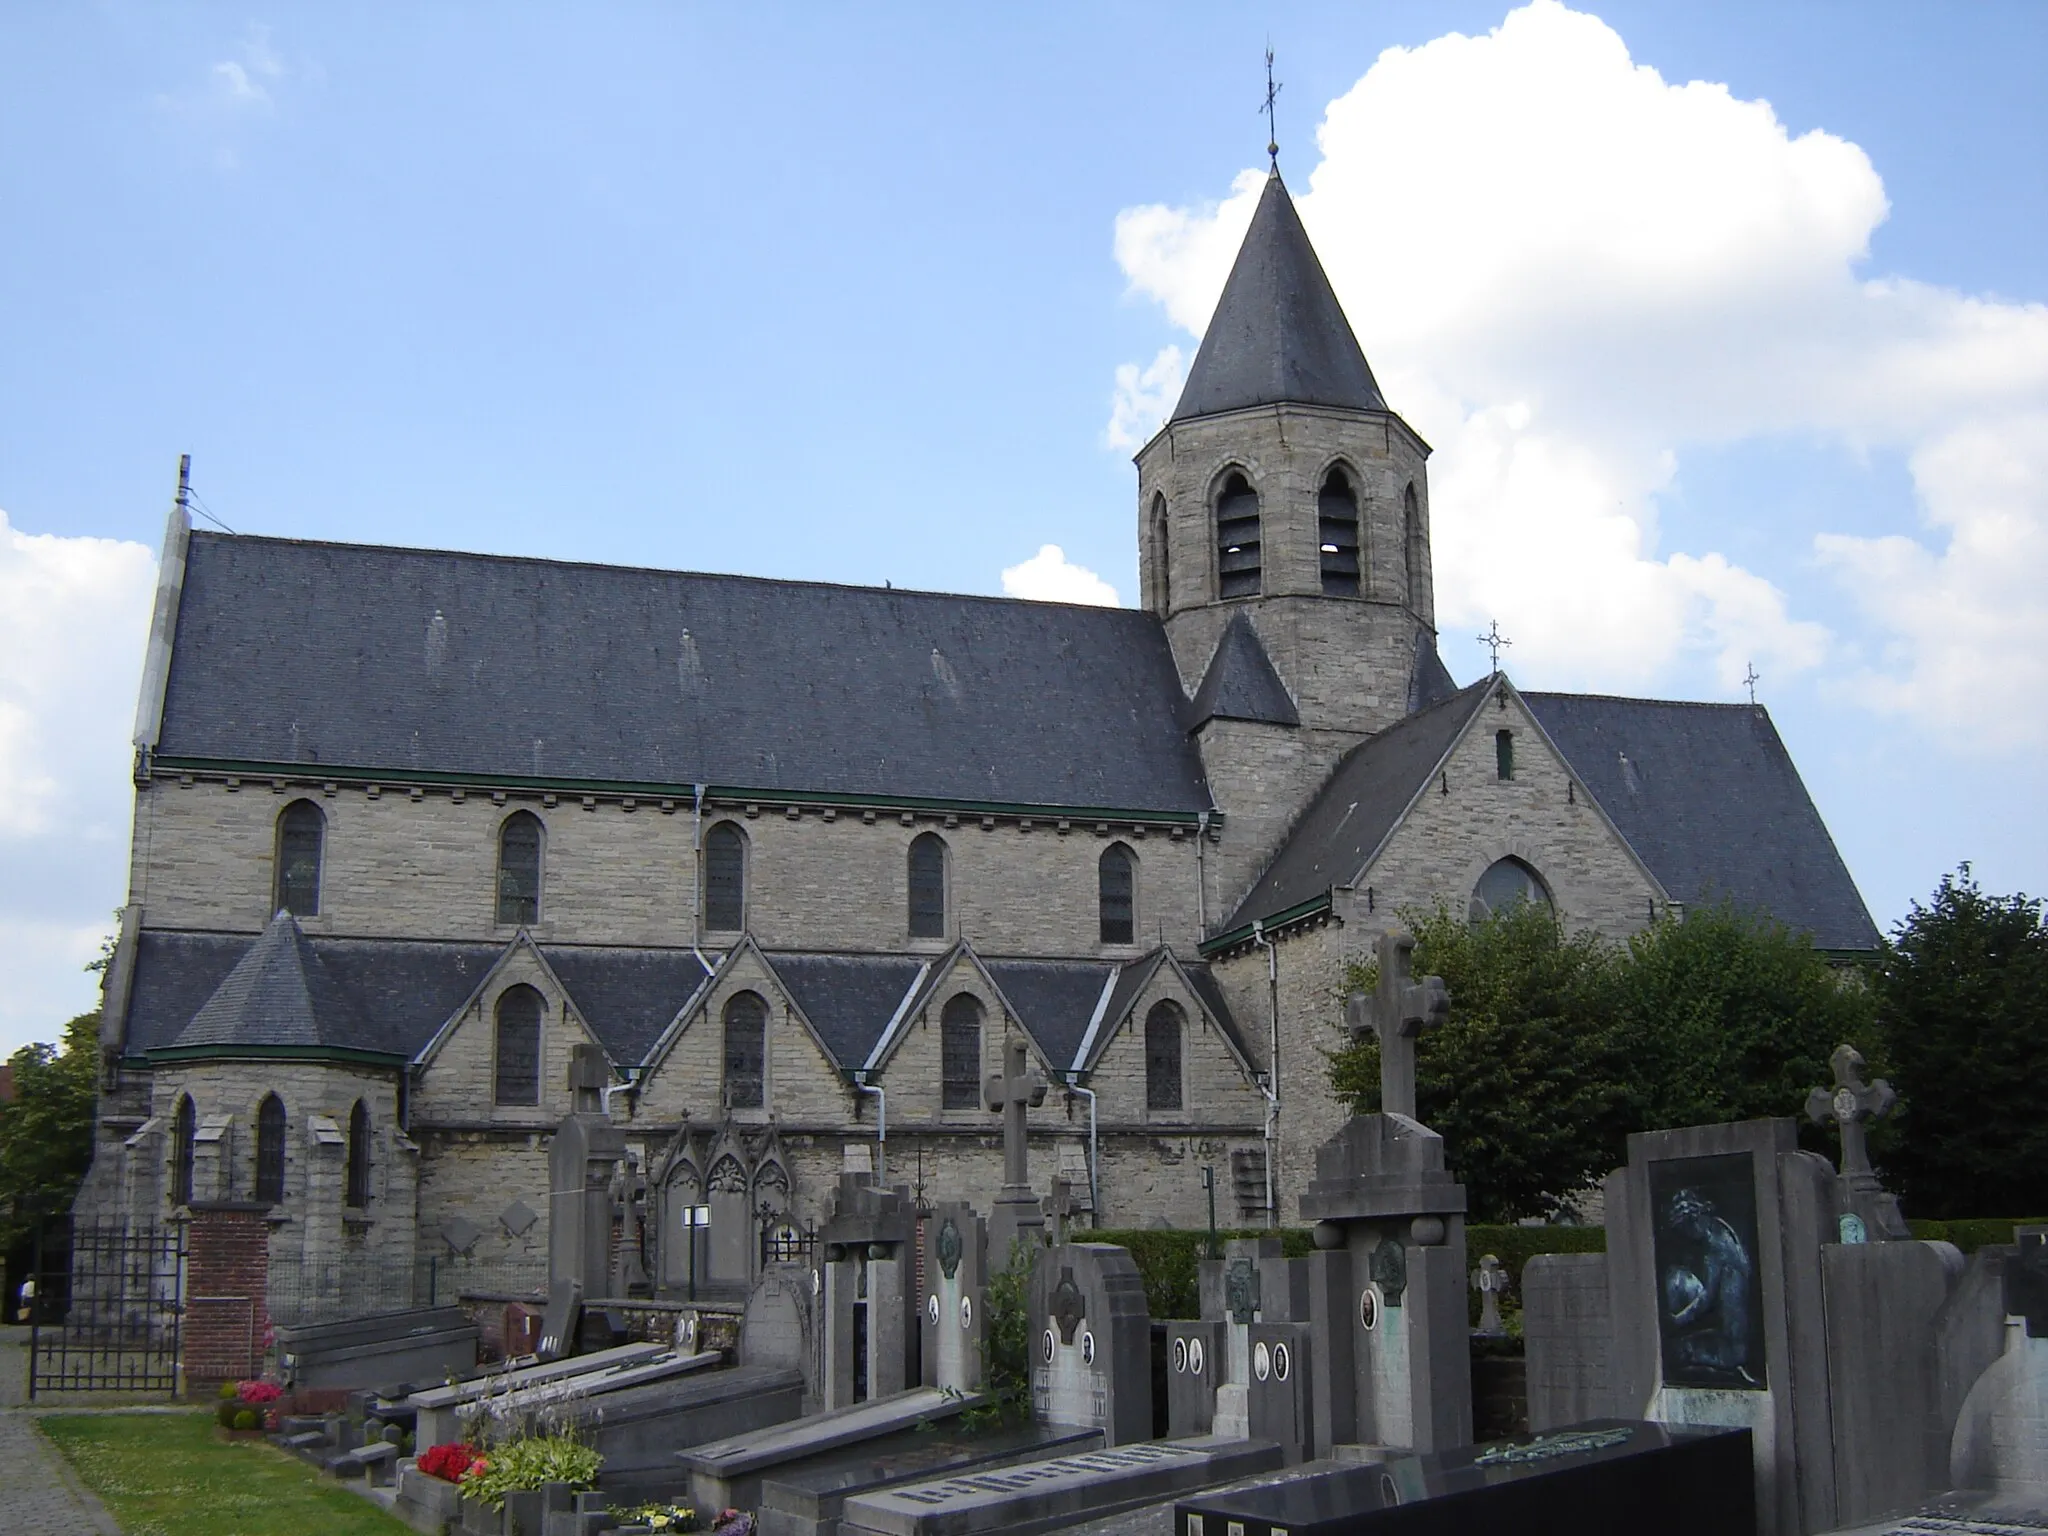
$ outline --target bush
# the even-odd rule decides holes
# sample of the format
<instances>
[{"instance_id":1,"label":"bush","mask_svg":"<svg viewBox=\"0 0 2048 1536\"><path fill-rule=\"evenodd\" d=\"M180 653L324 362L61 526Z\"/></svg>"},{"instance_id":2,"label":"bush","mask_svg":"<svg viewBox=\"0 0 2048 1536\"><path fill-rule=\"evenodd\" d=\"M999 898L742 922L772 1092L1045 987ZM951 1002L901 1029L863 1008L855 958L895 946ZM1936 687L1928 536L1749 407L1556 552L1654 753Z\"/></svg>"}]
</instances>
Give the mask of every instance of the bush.
<instances>
[{"instance_id":1,"label":"bush","mask_svg":"<svg viewBox=\"0 0 2048 1536\"><path fill-rule=\"evenodd\" d=\"M963 1414L963 1423L972 1433L1025 1421L1030 1415L1031 1345L1028 1312L1032 1251L1022 1240L1015 1242L1004 1268L989 1277L983 1295L983 1365L982 1404Z\"/></svg>"},{"instance_id":2,"label":"bush","mask_svg":"<svg viewBox=\"0 0 2048 1536\"><path fill-rule=\"evenodd\" d=\"M1500 1260L1511 1286L1501 1305L1511 1332L1518 1331L1514 1321L1521 1308L1523 1271L1530 1259L1542 1254L1567 1253L1605 1253L1607 1245L1605 1227L1579 1226L1531 1226L1476 1224L1466 1228L1467 1259L1471 1269L1477 1269L1482 1256L1490 1253ZM1467 1288L1471 1323L1476 1326L1481 1315L1482 1297Z\"/></svg>"},{"instance_id":3,"label":"bush","mask_svg":"<svg viewBox=\"0 0 2048 1536\"><path fill-rule=\"evenodd\" d=\"M253 1431L260 1427L259 1417L253 1409L243 1408L235 1413L232 1427L239 1431Z\"/></svg>"},{"instance_id":4,"label":"bush","mask_svg":"<svg viewBox=\"0 0 2048 1536\"><path fill-rule=\"evenodd\" d=\"M235 1400L239 1395L239 1383L230 1381L222 1383L217 1394L221 1400Z\"/></svg>"},{"instance_id":5,"label":"bush","mask_svg":"<svg viewBox=\"0 0 2048 1536\"><path fill-rule=\"evenodd\" d=\"M1207 1230L1165 1229L1107 1230L1073 1234L1078 1240L1111 1243L1129 1250L1143 1279L1148 1307L1153 1319L1190 1319L1199 1316L1198 1263L1207 1254L1208 1236ZM1228 1239L1280 1236L1286 1256L1297 1257L1313 1252L1313 1241L1307 1228L1220 1231L1215 1235L1219 1244Z\"/></svg>"},{"instance_id":6,"label":"bush","mask_svg":"<svg viewBox=\"0 0 2048 1536\"><path fill-rule=\"evenodd\" d=\"M494 1447L487 1456L476 1459L462 1480L463 1493L483 1501L494 1509L502 1509L507 1493L538 1490L543 1484L558 1482L585 1489L593 1485L603 1460L600 1453L566 1435L520 1438Z\"/></svg>"},{"instance_id":7,"label":"bush","mask_svg":"<svg viewBox=\"0 0 2048 1536\"><path fill-rule=\"evenodd\" d=\"M1994 1218L1945 1221L1913 1219L1908 1224L1915 1239L1951 1242L1966 1255L1984 1246L2014 1243L2014 1228L2018 1225L2036 1225L2048 1223L2048 1217L2027 1218Z\"/></svg>"},{"instance_id":8,"label":"bush","mask_svg":"<svg viewBox=\"0 0 2048 1536\"><path fill-rule=\"evenodd\" d=\"M233 1429L236 1416L243 1411L238 1401L230 1397L218 1403L215 1414L217 1424L222 1428Z\"/></svg>"}]
</instances>

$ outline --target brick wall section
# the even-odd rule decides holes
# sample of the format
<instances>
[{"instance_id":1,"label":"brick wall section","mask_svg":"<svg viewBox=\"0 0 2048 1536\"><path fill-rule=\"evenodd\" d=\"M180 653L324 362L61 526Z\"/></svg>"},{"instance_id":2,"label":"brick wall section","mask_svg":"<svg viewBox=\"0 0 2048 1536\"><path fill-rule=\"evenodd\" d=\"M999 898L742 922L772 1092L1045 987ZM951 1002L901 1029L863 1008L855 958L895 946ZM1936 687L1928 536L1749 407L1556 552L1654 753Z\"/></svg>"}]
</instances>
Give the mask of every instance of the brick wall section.
<instances>
[{"instance_id":1,"label":"brick wall section","mask_svg":"<svg viewBox=\"0 0 2048 1536\"><path fill-rule=\"evenodd\" d=\"M199 1396L223 1382L258 1375L264 1358L264 1335L269 1325L266 1307L269 1232L263 1207L234 1204L195 1205L189 1227L183 1350L186 1391Z\"/></svg>"}]
</instances>

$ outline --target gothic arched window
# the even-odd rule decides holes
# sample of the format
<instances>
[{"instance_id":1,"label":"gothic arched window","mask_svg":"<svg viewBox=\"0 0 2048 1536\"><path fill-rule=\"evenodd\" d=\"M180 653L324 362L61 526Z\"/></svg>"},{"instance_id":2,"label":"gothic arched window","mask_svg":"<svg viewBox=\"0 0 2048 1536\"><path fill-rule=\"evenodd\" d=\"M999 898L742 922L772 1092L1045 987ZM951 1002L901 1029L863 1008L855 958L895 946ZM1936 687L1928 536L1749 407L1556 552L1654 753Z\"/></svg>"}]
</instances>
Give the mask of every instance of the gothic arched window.
<instances>
[{"instance_id":1,"label":"gothic arched window","mask_svg":"<svg viewBox=\"0 0 2048 1536\"><path fill-rule=\"evenodd\" d=\"M1155 493L1152 502L1152 531L1153 563L1158 611L1163 615L1170 614L1172 597L1171 582L1169 523L1167 502L1163 493Z\"/></svg>"},{"instance_id":2,"label":"gothic arched window","mask_svg":"<svg viewBox=\"0 0 2048 1536\"><path fill-rule=\"evenodd\" d=\"M708 931L740 932L745 922L746 843L745 836L733 822L721 821L709 829L704 842L704 900L705 926Z\"/></svg>"},{"instance_id":3,"label":"gothic arched window","mask_svg":"<svg viewBox=\"0 0 2048 1536\"><path fill-rule=\"evenodd\" d=\"M543 826L537 816L521 810L509 816L501 826L497 890L497 923L508 925L528 925L540 920Z\"/></svg>"},{"instance_id":4,"label":"gothic arched window","mask_svg":"<svg viewBox=\"0 0 2048 1536\"><path fill-rule=\"evenodd\" d=\"M181 1206L191 1204L193 1193L194 1159L196 1132L196 1110L190 1095L183 1095L174 1113L172 1147L172 1204Z\"/></svg>"},{"instance_id":5,"label":"gothic arched window","mask_svg":"<svg viewBox=\"0 0 2048 1536\"><path fill-rule=\"evenodd\" d=\"M1098 862L1099 910L1099 940L1106 944L1129 944L1135 941L1135 857L1125 844L1114 843L1102 853Z\"/></svg>"},{"instance_id":6,"label":"gothic arched window","mask_svg":"<svg viewBox=\"0 0 2048 1536\"><path fill-rule=\"evenodd\" d=\"M1403 535L1405 598L1409 608L1420 612L1424 563L1424 547L1419 502L1412 482L1405 487L1403 495Z\"/></svg>"},{"instance_id":7,"label":"gothic arched window","mask_svg":"<svg viewBox=\"0 0 2048 1536\"><path fill-rule=\"evenodd\" d=\"M363 1102L358 1099L350 1114L346 1153L346 1205L353 1210L367 1208L370 1197L371 1147L371 1125L370 1114Z\"/></svg>"},{"instance_id":8,"label":"gothic arched window","mask_svg":"<svg viewBox=\"0 0 2048 1536\"><path fill-rule=\"evenodd\" d=\"M1162 1000L1149 1011L1145 1024L1147 1104L1149 1110L1181 1110L1184 1104L1182 1068L1183 1057L1184 1015L1179 1006L1171 1000Z\"/></svg>"},{"instance_id":9,"label":"gothic arched window","mask_svg":"<svg viewBox=\"0 0 2048 1536\"><path fill-rule=\"evenodd\" d=\"M765 1103L765 1037L768 1014L767 1002L754 992L742 992L733 997L724 1009L724 1086L726 1107L742 1109L762 1108Z\"/></svg>"},{"instance_id":10,"label":"gothic arched window","mask_svg":"<svg viewBox=\"0 0 2048 1536\"><path fill-rule=\"evenodd\" d=\"M1504 858L1491 865L1481 876L1470 899L1468 910L1469 920L1476 923L1523 903L1542 906L1546 910L1553 910L1553 902L1545 884L1533 868L1518 858Z\"/></svg>"},{"instance_id":11,"label":"gothic arched window","mask_svg":"<svg viewBox=\"0 0 2048 1536\"><path fill-rule=\"evenodd\" d=\"M908 852L908 927L910 936L920 938L941 938L946 933L946 844L937 834L927 832L914 839Z\"/></svg>"},{"instance_id":12,"label":"gothic arched window","mask_svg":"<svg viewBox=\"0 0 2048 1536\"><path fill-rule=\"evenodd\" d=\"M1357 597L1360 593L1360 527L1358 499L1347 476L1339 469L1331 468L1318 495L1319 554L1322 590L1325 595Z\"/></svg>"},{"instance_id":13,"label":"gothic arched window","mask_svg":"<svg viewBox=\"0 0 2048 1536\"><path fill-rule=\"evenodd\" d=\"M277 833L275 897L271 911L286 911L302 918L319 914L325 816L315 803L302 799L290 803L279 816Z\"/></svg>"},{"instance_id":14,"label":"gothic arched window","mask_svg":"<svg viewBox=\"0 0 2048 1536\"><path fill-rule=\"evenodd\" d=\"M1261 590L1260 502L1243 473L1234 471L1225 480L1216 502L1216 527L1218 594L1221 598L1256 596Z\"/></svg>"},{"instance_id":15,"label":"gothic arched window","mask_svg":"<svg viewBox=\"0 0 2048 1536\"><path fill-rule=\"evenodd\" d=\"M1503 729L1496 731L1496 757L1497 777L1502 780L1511 780L1514 776L1514 738L1512 730Z\"/></svg>"},{"instance_id":16,"label":"gothic arched window","mask_svg":"<svg viewBox=\"0 0 2048 1536\"><path fill-rule=\"evenodd\" d=\"M279 1203L284 1199L286 1157L286 1111L281 1100L274 1092L265 1097L258 1109L256 1132L254 1199L271 1205Z\"/></svg>"},{"instance_id":17,"label":"gothic arched window","mask_svg":"<svg viewBox=\"0 0 2048 1536\"><path fill-rule=\"evenodd\" d=\"M980 1105L981 1041L984 1012L981 1002L971 994L961 993L948 1000L942 1011L942 1107L946 1109L974 1109Z\"/></svg>"},{"instance_id":18,"label":"gothic arched window","mask_svg":"<svg viewBox=\"0 0 2048 1536\"><path fill-rule=\"evenodd\" d=\"M542 1023L545 1005L542 995L533 987L521 983L505 989L496 1002L494 1103L510 1106L531 1106L540 1104L540 1072Z\"/></svg>"}]
</instances>

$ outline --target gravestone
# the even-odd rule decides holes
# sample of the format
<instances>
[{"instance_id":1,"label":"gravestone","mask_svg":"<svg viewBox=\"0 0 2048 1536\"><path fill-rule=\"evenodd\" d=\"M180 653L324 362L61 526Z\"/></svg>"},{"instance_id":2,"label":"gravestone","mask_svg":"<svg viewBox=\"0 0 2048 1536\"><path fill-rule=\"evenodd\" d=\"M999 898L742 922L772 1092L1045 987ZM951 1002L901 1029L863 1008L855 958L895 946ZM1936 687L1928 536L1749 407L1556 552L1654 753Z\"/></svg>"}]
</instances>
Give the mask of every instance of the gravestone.
<instances>
[{"instance_id":1,"label":"gravestone","mask_svg":"<svg viewBox=\"0 0 2048 1536\"><path fill-rule=\"evenodd\" d=\"M1340 1314L1329 1268L1324 1270L1317 1337L1334 1343L1340 1332L1348 1337L1352 1368L1351 1433L1359 1442L1428 1451L1466 1444L1471 1438L1471 1377L1464 1222L1467 1194L1447 1170L1442 1138L1415 1120L1414 1055L1418 1036L1448 1018L1449 1002L1441 978L1412 978L1413 937L1395 931L1378 940L1378 981L1374 995L1355 994L1347 1003L1347 1023L1354 1033L1372 1032L1380 1042L1382 1112L1353 1118L1317 1152L1317 1177L1301 1195L1301 1214L1315 1222L1317 1248L1349 1255L1349 1293ZM1334 1381L1328 1395L1340 1415L1342 1390Z\"/></svg>"},{"instance_id":2,"label":"gravestone","mask_svg":"<svg viewBox=\"0 0 2048 1536\"><path fill-rule=\"evenodd\" d=\"M469 1372L476 1367L479 1330L473 1319L457 1306L363 1315L325 1323L281 1326L275 1330L279 1364L286 1386L305 1391L374 1388L401 1382Z\"/></svg>"},{"instance_id":3,"label":"gravestone","mask_svg":"<svg viewBox=\"0 0 2048 1536\"><path fill-rule=\"evenodd\" d=\"M654 1288L645 1264L647 1191L636 1153L625 1147L616 1163L608 1189L611 1221L617 1226L618 1240L614 1248L606 1297L617 1299L650 1295Z\"/></svg>"},{"instance_id":4,"label":"gravestone","mask_svg":"<svg viewBox=\"0 0 2048 1536\"><path fill-rule=\"evenodd\" d=\"M1841 1145L1838 1175L1841 1210L1837 1216L1840 1243L1911 1240L1911 1232L1902 1215L1897 1197L1884 1191L1868 1159L1865 1127L1886 1117L1896 1103L1896 1093L1884 1078L1866 1086L1861 1075L1865 1061L1853 1045L1840 1044L1830 1058L1834 1086L1813 1089L1807 1098L1806 1113L1815 1124L1836 1123Z\"/></svg>"},{"instance_id":5,"label":"gravestone","mask_svg":"<svg viewBox=\"0 0 2048 1536\"><path fill-rule=\"evenodd\" d=\"M1256 1323L1250 1326L1251 1375L1249 1413L1252 1437L1277 1443L1287 1464L1295 1465L1312 1453L1317 1443L1310 1388L1313 1348L1309 1323Z\"/></svg>"},{"instance_id":6,"label":"gravestone","mask_svg":"<svg viewBox=\"0 0 2048 1536\"><path fill-rule=\"evenodd\" d=\"M617 1366L644 1364L670 1353L657 1344L642 1343L573 1359L510 1368L494 1368L484 1375L411 1393L406 1403L415 1413L416 1444L425 1447L461 1438L461 1409L490 1393L515 1391L548 1382L605 1371Z\"/></svg>"},{"instance_id":7,"label":"gravestone","mask_svg":"<svg viewBox=\"0 0 2048 1536\"><path fill-rule=\"evenodd\" d=\"M1530 1428L1541 1432L1620 1411L1609 1369L1613 1322L1607 1254L1540 1254L1528 1261L1523 1272L1523 1331Z\"/></svg>"},{"instance_id":8,"label":"gravestone","mask_svg":"<svg viewBox=\"0 0 2048 1536\"><path fill-rule=\"evenodd\" d=\"M1028 1067L1028 1053L1023 1039L1012 1037L1005 1046L1005 1071L988 1076L983 1086L986 1108L1003 1116L1004 1182L990 1215L988 1231L989 1251L998 1270L1008 1267L1014 1244L1022 1237L1033 1248L1042 1240L1045 1223L1040 1204L1030 1185L1028 1162L1028 1110L1042 1105L1048 1088L1044 1075Z\"/></svg>"},{"instance_id":9,"label":"gravestone","mask_svg":"<svg viewBox=\"0 0 2048 1536\"><path fill-rule=\"evenodd\" d=\"M1605 1420L1538 1435L1314 1473L1181 1500L1173 1511L1172 1536L1350 1536L1501 1533L1505 1536L1569 1536L1656 1532L1660 1536L1755 1536L1757 1529L1746 1433Z\"/></svg>"},{"instance_id":10,"label":"gravestone","mask_svg":"<svg viewBox=\"0 0 2048 1536\"><path fill-rule=\"evenodd\" d=\"M556 1361L574 1352L579 1335L583 1304L582 1282L572 1276L558 1278L551 1282L548 1301L542 1319L535 1356L541 1362Z\"/></svg>"},{"instance_id":11,"label":"gravestone","mask_svg":"<svg viewBox=\"0 0 2048 1536\"><path fill-rule=\"evenodd\" d=\"M944 1393L934 1388L912 1388L891 1395L712 1440L696 1446L680 1457L698 1508L710 1510L757 1507L764 1483L813 1464L828 1454L895 1443L900 1436L937 1427L958 1416L978 1400Z\"/></svg>"},{"instance_id":12,"label":"gravestone","mask_svg":"<svg viewBox=\"0 0 2048 1536\"><path fill-rule=\"evenodd\" d=\"M594 1045L580 1043L572 1047L569 1081L575 1110L557 1126L550 1145L549 1264L551 1295L564 1281L575 1280L581 1296L596 1296L610 1279L614 1201L612 1191L614 1168L627 1151L623 1132L603 1113L603 1090L610 1076L601 1051ZM561 1334L566 1348L572 1334Z\"/></svg>"},{"instance_id":13,"label":"gravestone","mask_svg":"<svg viewBox=\"0 0 2048 1536\"><path fill-rule=\"evenodd\" d=\"M1039 1251L1030 1281L1030 1336L1034 1353L1032 1373L1033 1418L1039 1423L1100 1428L1108 1446L1150 1439L1153 1422L1149 1311L1140 1274L1128 1251L1110 1244L1068 1244Z\"/></svg>"},{"instance_id":14,"label":"gravestone","mask_svg":"<svg viewBox=\"0 0 2048 1536\"><path fill-rule=\"evenodd\" d=\"M961 1392L979 1392L983 1380L987 1239L984 1221L965 1203L949 1203L938 1205L923 1224L926 1301L921 1335L922 1383Z\"/></svg>"},{"instance_id":15,"label":"gravestone","mask_svg":"<svg viewBox=\"0 0 2048 1536\"><path fill-rule=\"evenodd\" d=\"M2004 1263L2003 1307L2006 1314L2004 1351L1973 1384L1959 1411L1950 1450L1949 1477L1955 1487L1988 1491L2003 1498L2024 1500L2037 1507L2048 1498L2048 1226L2022 1226L2015 1228L2015 1250Z\"/></svg>"},{"instance_id":16,"label":"gravestone","mask_svg":"<svg viewBox=\"0 0 2048 1536\"><path fill-rule=\"evenodd\" d=\"M1267 1266L1284 1262L1282 1244L1278 1237L1226 1239L1221 1260L1202 1260L1198 1269L1202 1317L1223 1324L1223 1349L1217 1364L1212 1432L1222 1438L1246 1438L1251 1433L1249 1425L1250 1359L1249 1326L1262 1317Z\"/></svg>"},{"instance_id":17,"label":"gravestone","mask_svg":"<svg viewBox=\"0 0 2048 1536\"><path fill-rule=\"evenodd\" d=\"M1221 1320L1177 1321L1167 1323L1168 1368L1167 1373L1169 1438L1212 1434L1218 1381L1226 1346L1226 1326Z\"/></svg>"},{"instance_id":18,"label":"gravestone","mask_svg":"<svg viewBox=\"0 0 2048 1536\"><path fill-rule=\"evenodd\" d=\"M898 1393L918 1384L920 1367L919 1300L915 1279L916 1212L907 1185L885 1190L861 1174L841 1174L833 1211L819 1233L823 1247L822 1314L824 1349L822 1398L827 1409L840 1408Z\"/></svg>"},{"instance_id":19,"label":"gravestone","mask_svg":"<svg viewBox=\"0 0 2048 1536\"><path fill-rule=\"evenodd\" d=\"M1471 1275L1472 1289L1481 1295L1482 1312L1475 1334L1491 1338L1504 1337L1506 1332L1499 1309L1499 1301L1506 1288L1507 1275L1497 1256L1488 1254L1481 1256L1480 1264Z\"/></svg>"},{"instance_id":20,"label":"gravestone","mask_svg":"<svg viewBox=\"0 0 2048 1536\"><path fill-rule=\"evenodd\" d=\"M804 1378L807 1405L822 1403L819 1337L817 1325L817 1293L810 1270L800 1265L769 1264L749 1296L742 1316L738 1352L739 1364L797 1369Z\"/></svg>"}]
</instances>

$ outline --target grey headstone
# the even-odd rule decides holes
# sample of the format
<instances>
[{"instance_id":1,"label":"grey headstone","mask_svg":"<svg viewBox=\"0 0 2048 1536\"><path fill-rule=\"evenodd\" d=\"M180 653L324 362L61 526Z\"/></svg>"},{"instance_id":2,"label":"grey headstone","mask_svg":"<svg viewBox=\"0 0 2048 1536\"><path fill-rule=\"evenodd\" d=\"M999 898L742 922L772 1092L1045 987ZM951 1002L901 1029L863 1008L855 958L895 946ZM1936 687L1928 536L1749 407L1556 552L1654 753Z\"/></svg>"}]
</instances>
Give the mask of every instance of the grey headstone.
<instances>
[{"instance_id":1,"label":"grey headstone","mask_svg":"<svg viewBox=\"0 0 2048 1536\"><path fill-rule=\"evenodd\" d=\"M1224 1364L1226 1324L1216 1320L1168 1322L1167 1349L1168 1435L1175 1439L1210 1434L1213 1422L1217 1387Z\"/></svg>"},{"instance_id":2,"label":"grey headstone","mask_svg":"<svg viewBox=\"0 0 2048 1536\"><path fill-rule=\"evenodd\" d=\"M923 1224L925 1294L921 1333L923 1384L965 1392L977 1392L982 1385L987 1251L986 1224L965 1204L939 1204Z\"/></svg>"},{"instance_id":3,"label":"grey headstone","mask_svg":"<svg viewBox=\"0 0 2048 1536\"><path fill-rule=\"evenodd\" d=\"M769 1265L749 1296L742 1319L738 1351L740 1364L779 1367L801 1371L809 1394L816 1395L819 1361L816 1296L808 1269L794 1265Z\"/></svg>"},{"instance_id":4,"label":"grey headstone","mask_svg":"<svg viewBox=\"0 0 2048 1536\"><path fill-rule=\"evenodd\" d=\"M1250 1326L1251 1378L1249 1389L1249 1425L1252 1438L1279 1443L1285 1461L1293 1466L1312 1453L1316 1438L1313 1422L1311 1380L1313 1375L1311 1325L1304 1323L1260 1323Z\"/></svg>"},{"instance_id":5,"label":"grey headstone","mask_svg":"<svg viewBox=\"0 0 2048 1536\"><path fill-rule=\"evenodd\" d=\"M1523 1328L1530 1427L1534 1433L1620 1413L1612 1387L1609 1360L1613 1321L1606 1254L1536 1255L1523 1270Z\"/></svg>"},{"instance_id":6,"label":"grey headstone","mask_svg":"<svg viewBox=\"0 0 2048 1536\"><path fill-rule=\"evenodd\" d=\"M1030 1295L1033 1415L1038 1422L1100 1428L1111 1446L1149 1439L1152 1432L1152 1393L1149 1314L1139 1271L1126 1250L1108 1244L1069 1244L1040 1251L1032 1273Z\"/></svg>"},{"instance_id":7,"label":"grey headstone","mask_svg":"<svg viewBox=\"0 0 2048 1536\"><path fill-rule=\"evenodd\" d=\"M543 1318L536 1358L544 1363L575 1353L583 1306L583 1289L579 1279L556 1279L551 1285L548 1303Z\"/></svg>"}]
</instances>

